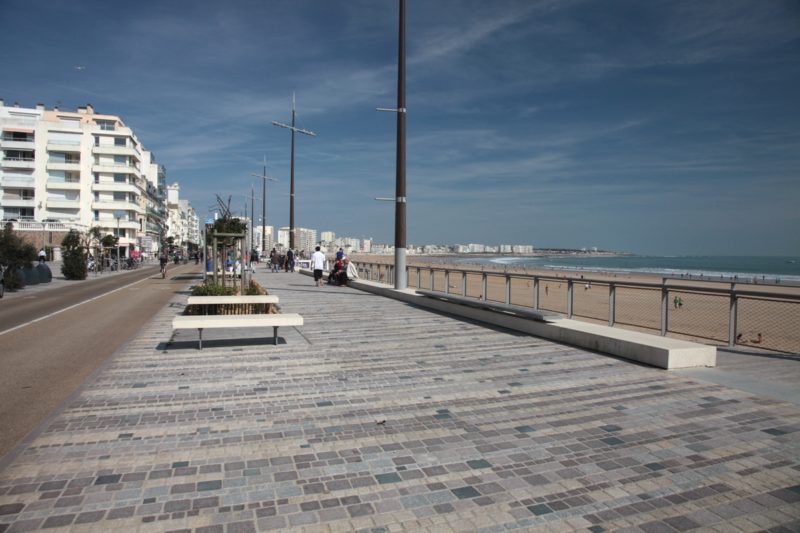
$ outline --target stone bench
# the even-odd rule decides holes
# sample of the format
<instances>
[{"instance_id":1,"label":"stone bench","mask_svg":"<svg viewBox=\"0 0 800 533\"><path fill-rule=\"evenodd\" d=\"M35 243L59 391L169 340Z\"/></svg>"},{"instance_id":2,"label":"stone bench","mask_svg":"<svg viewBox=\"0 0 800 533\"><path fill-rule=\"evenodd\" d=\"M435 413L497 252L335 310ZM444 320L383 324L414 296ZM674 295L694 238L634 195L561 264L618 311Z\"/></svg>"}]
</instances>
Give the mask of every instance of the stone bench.
<instances>
[{"instance_id":1,"label":"stone bench","mask_svg":"<svg viewBox=\"0 0 800 533\"><path fill-rule=\"evenodd\" d=\"M279 300L278 296L270 295L246 295L242 296L189 296L187 305L213 305L236 304L277 304Z\"/></svg>"},{"instance_id":2,"label":"stone bench","mask_svg":"<svg viewBox=\"0 0 800 533\"><path fill-rule=\"evenodd\" d=\"M199 337L199 349L202 350L202 329L273 327L274 345L278 344L278 328L282 326L303 326L303 319L301 315L293 313L285 314L260 314L238 315L180 315L173 318L172 330L189 329L197 329Z\"/></svg>"}]
</instances>

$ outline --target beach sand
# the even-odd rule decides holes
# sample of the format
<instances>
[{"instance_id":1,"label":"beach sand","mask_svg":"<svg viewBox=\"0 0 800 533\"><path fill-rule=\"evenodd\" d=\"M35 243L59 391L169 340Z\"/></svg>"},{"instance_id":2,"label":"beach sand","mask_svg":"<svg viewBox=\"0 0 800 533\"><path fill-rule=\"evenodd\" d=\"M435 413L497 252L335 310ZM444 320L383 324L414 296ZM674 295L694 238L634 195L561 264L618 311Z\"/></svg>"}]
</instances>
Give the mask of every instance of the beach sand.
<instances>
[{"instance_id":1,"label":"beach sand","mask_svg":"<svg viewBox=\"0 0 800 533\"><path fill-rule=\"evenodd\" d=\"M661 284L663 276L642 274L613 274L600 271L579 273L546 269L517 268L500 265L485 265L448 262L448 257L408 256L408 287L445 292L445 268L454 270L449 275L449 293L463 296L464 280L460 271L466 271L466 296L479 299L483 291L482 274L487 273L487 301L505 302L506 274L510 275L510 304L528 307L534 307L534 284L532 279L513 276L540 276L539 309L567 314L567 279L573 278L573 318L601 324L609 324L609 283L617 283L615 326L655 334L660 332L661 287L646 288L618 286L627 282ZM737 305L737 334L742 334L736 346L796 354L800 354L800 301L780 301L779 295L800 296L800 287L736 283L735 288L742 291L748 290L774 294L776 298L740 296ZM728 345L730 301L729 295L701 291L716 288L731 289L731 282L698 281L678 278L669 280L667 326L668 336L717 345ZM371 264L372 279L386 281L386 267L393 264L394 256L353 255L352 259L363 269ZM676 307L675 297L680 299L680 305ZM434 271L431 287L431 267ZM762 340L757 342L759 332Z\"/></svg>"}]
</instances>

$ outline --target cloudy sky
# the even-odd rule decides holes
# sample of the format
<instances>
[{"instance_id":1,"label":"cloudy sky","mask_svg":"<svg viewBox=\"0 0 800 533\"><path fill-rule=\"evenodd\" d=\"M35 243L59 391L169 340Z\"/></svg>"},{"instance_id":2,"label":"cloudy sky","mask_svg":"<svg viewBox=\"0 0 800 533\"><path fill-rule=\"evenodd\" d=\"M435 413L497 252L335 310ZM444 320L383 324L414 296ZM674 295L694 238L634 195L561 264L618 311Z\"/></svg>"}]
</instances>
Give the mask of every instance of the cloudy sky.
<instances>
[{"instance_id":1,"label":"cloudy sky","mask_svg":"<svg viewBox=\"0 0 800 533\"><path fill-rule=\"evenodd\" d=\"M653 254L800 254L800 4L794 0L603 0L407 0L408 239L410 243L517 243L559 247L588 246ZM110 1L2 0L0 44L5 60L0 76L0 96L10 105L74 108L91 102L97 112L120 115L152 152L203 217L219 193L241 211L253 186L260 216L261 180L252 181L267 157L267 174L280 180L268 185L267 222L288 226L290 133L270 121L290 122L292 92L296 92L299 125L318 134L317 138L298 137L296 165L296 225L392 243L393 204L372 199L395 194L395 115L374 108L396 106L397 4L395 0Z\"/></svg>"}]
</instances>

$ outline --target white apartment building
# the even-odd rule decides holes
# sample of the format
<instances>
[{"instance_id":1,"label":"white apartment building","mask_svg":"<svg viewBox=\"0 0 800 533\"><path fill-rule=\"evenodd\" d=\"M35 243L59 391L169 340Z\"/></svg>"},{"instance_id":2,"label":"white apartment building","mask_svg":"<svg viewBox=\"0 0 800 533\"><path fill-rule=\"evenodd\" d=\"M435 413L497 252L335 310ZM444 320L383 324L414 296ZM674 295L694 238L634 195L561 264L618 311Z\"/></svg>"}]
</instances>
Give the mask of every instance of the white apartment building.
<instances>
[{"instance_id":1,"label":"white apartment building","mask_svg":"<svg viewBox=\"0 0 800 533\"><path fill-rule=\"evenodd\" d=\"M317 238L317 231L313 229L295 227L295 244L296 248L295 252L299 252L304 251L309 257L318 243ZM290 234L290 227L281 227L278 231L278 244L285 249L288 249L290 242L289 236Z\"/></svg>"},{"instance_id":2,"label":"white apartment building","mask_svg":"<svg viewBox=\"0 0 800 533\"><path fill-rule=\"evenodd\" d=\"M320 238L321 242L326 243L332 243L336 240L336 236L335 232L329 231L322 231L320 235Z\"/></svg>"},{"instance_id":3,"label":"white apartment building","mask_svg":"<svg viewBox=\"0 0 800 533\"><path fill-rule=\"evenodd\" d=\"M34 108L6 107L0 99L0 189L0 217L4 220L33 221L57 221L86 229L97 226L103 234L120 235L120 253L124 256L141 244L140 236L146 235L147 207L146 195L150 183L152 201L158 201L158 171L149 152L118 116L95 113L91 105L79 108L76 113L57 109L48 110L40 103ZM155 233L158 221L156 208L151 219L151 230Z\"/></svg>"}]
</instances>

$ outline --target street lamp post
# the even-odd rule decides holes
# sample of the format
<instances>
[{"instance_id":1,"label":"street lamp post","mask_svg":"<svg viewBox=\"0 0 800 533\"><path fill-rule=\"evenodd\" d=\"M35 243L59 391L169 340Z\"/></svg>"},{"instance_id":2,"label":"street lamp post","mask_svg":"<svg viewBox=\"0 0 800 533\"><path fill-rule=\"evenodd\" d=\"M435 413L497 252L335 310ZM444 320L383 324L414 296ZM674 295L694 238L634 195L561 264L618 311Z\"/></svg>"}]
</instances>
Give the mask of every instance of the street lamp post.
<instances>
[{"instance_id":1,"label":"street lamp post","mask_svg":"<svg viewBox=\"0 0 800 533\"><path fill-rule=\"evenodd\" d=\"M388 111L397 113L396 156L396 186L395 207L395 289L405 289L407 285L406 264L406 121L405 88L405 0L399 0L398 78L398 88L397 107L393 109L378 108L379 111Z\"/></svg>"},{"instance_id":2,"label":"street lamp post","mask_svg":"<svg viewBox=\"0 0 800 533\"><path fill-rule=\"evenodd\" d=\"M117 231L116 235L117 239L116 248L116 258L117 270L120 271L120 256L119 252L120 246L120 219L126 214L122 211L115 211L114 216L117 222Z\"/></svg>"},{"instance_id":3,"label":"street lamp post","mask_svg":"<svg viewBox=\"0 0 800 533\"><path fill-rule=\"evenodd\" d=\"M292 105L292 122L291 126L276 121L272 121L273 125L291 130L291 156L290 179L290 249L295 250L295 236L294 213L294 198L295 194L294 179L295 155L295 132L304 134L313 137L317 136L314 132L296 127L296 119L295 96L293 92Z\"/></svg>"},{"instance_id":4,"label":"street lamp post","mask_svg":"<svg viewBox=\"0 0 800 533\"><path fill-rule=\"evenodd\" d=\"M266 181L277 181L277 179L266 176L266 157L264 157L263 172L261 175L251 173L252 176L262 178L262 236L261 251L266 252L266 239L265 235L266 219Z\"/></svg>"}]
</instances>

